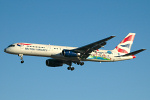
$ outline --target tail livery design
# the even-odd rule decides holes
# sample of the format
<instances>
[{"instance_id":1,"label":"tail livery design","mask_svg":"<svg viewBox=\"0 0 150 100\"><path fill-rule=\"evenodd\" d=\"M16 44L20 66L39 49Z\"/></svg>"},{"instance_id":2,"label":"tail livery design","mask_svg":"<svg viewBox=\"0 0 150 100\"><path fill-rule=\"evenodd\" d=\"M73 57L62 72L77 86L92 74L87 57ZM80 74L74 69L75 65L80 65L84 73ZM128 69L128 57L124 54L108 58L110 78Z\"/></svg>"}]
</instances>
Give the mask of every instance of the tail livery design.
<instances>
[{"instance_id":1,"label":"tail livery design","mask_svg":"<svg viewBox=\"0 0 150 100\"><path fill-rule=\"evenodd\" d=\"M117 47L116 45L116 48L113 50L121 54L125 54L130 53L130 50L134 40L135 34L136 33L129 33L120 43Z\"/></svg>"}]
</instances>

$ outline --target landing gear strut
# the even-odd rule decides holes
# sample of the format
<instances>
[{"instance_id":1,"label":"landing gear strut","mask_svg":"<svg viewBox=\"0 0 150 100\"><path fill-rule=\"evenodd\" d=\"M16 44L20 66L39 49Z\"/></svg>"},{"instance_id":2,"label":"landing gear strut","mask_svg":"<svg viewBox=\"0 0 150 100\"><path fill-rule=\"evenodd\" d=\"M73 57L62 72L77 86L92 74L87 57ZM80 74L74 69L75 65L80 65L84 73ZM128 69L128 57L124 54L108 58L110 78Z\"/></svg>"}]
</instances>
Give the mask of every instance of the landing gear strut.
<instances>
[{"instance_id":1,"label":"landing gear strut","mask_svg":"<svg viewBox=\"0 0 150 100\"><path fill-rule=\"evenodd\" d=\"M18 56L22 58L20 58L22 64L23 62L24 64L23 55L23 54L18 54Z\"/></svg>"}]
</instances>

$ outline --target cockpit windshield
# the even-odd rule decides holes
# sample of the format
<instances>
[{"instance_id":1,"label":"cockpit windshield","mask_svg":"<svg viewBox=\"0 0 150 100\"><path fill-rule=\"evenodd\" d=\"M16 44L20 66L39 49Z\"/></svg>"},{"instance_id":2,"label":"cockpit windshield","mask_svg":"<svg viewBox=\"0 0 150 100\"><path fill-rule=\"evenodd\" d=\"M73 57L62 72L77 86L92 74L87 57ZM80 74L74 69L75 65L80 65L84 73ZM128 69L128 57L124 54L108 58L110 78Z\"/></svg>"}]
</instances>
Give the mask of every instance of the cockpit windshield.
<instances>
[{"instance_id":1,"label":"cockpit windshield","mask_svg":"<svg viewBox=\"0 0 150 100\"><path fill-rule=\"evenodd\" d=\"M10 45L7 47L15 47L15 45Z\"/></svg>"}]
</instances>

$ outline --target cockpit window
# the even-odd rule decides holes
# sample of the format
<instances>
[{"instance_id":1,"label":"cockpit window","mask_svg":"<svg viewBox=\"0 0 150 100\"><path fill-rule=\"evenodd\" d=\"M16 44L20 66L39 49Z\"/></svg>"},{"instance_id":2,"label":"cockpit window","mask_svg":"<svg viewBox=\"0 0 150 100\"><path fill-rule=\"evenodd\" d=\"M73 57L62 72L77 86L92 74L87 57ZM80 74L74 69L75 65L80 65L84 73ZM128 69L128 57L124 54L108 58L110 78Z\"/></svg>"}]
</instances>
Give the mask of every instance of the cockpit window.
<instances>
[{"instance_id":1,"label":"cockpit window","mask_svg":"<svg viewBox=\"0 0 150 100\"><path fill-rule=\"evenodd\" d=\"M15 45L10 45L7 47L15 47Z\"/></svg>"}]
</instances>

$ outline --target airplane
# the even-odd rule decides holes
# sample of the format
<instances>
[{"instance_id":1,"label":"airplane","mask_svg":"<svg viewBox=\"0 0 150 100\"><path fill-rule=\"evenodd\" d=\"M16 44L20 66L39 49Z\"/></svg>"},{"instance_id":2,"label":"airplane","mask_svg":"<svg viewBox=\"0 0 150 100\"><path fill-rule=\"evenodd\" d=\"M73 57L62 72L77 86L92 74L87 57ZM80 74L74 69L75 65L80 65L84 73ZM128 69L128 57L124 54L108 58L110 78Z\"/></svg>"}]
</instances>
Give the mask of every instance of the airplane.
<instances>
[{"instance_id":1,"label":"airplane","mask_svg":"<svg viewBox=\"0 0 150 100\"><path fill-rule=\"evenodd\" d=\"M16 43L9 45L6 49L5 47L4 52L11 54L14 54L19 56L21 60L21 63L24 63L23 56L23 55L34 56L49 57L53 59L47 59L46 61L46 65L50 67L59 67L64 65L62 64L66 64L70 66L66 68L72 71L76 68L72 67L72 63L79 65L84 65L84 61L104 62L112 62L119 61L128 60L136 58L136 56L135 55L147 49L142 49L132 52L130 52L131 46L132 46L135 35L135 33L130 33L112 50L100 50L101 47L105 47L103 46L106 45L106 41L107 41L115 37L116 36L111 36L101 40L95 42L81 47L71 47L65 46L47 45L42 44L24 43Z\"/></svg>"}]
</instances>

